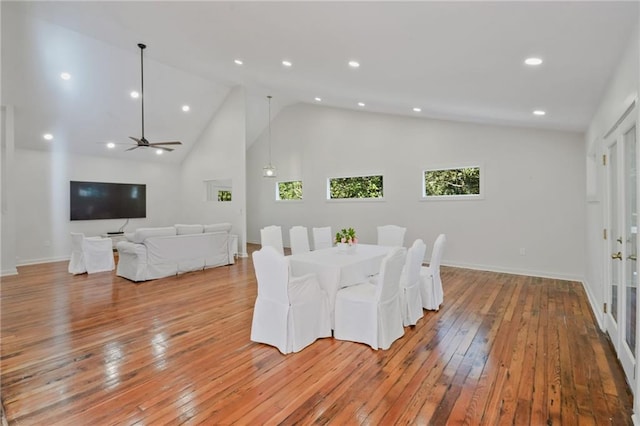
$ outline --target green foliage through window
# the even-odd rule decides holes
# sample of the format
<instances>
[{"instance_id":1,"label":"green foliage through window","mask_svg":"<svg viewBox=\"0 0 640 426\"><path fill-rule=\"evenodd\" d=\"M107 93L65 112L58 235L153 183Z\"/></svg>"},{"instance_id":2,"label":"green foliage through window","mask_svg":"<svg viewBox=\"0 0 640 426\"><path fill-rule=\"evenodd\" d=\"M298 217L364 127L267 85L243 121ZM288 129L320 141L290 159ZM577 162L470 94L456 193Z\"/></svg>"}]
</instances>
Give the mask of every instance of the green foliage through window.
<instances>
[{"instance_id":1,"label":"green foliage through window","mask_svg":"<svg viewBox=\"0 0 640 426\"><path fill-rule=\"evenodd\" d=\"M376 175L374 176L368 176L333 178L329 178L329 199L379 198L383 197L383 175Z\"/></svg>"},{"instance_id":2,"label":"green foliage through window","mask_svg":"<svg viewBox=\"0 0 640 426\"><path fill-rule=\"evenodd\" d=\"M424 172L424 196L428 197L433 196L479 195L480 195L480 167L469 167L467 168L428 170Z\"/></svg>"},{"instance_id":3,"label":"green foliage through window","mask_svg":"<svg viewBox=\"0 0 640 426\"><path fill-rule=\"evenodd\" d=\"M278 182L278 200L301 200L303 197L303 190L302 181L290 181L288 182Z\"/></svg>"},{"instance_id":4,"label":"green foliage through window","mask_svg":"<svg viewBox=\"0 0 640 426\"><path fill-rule=\"evenodd\" d=\"M219 190L217 200L220 201L232 201L232 195L231 191L221 190Z\"/></svg>"}]
</instances>

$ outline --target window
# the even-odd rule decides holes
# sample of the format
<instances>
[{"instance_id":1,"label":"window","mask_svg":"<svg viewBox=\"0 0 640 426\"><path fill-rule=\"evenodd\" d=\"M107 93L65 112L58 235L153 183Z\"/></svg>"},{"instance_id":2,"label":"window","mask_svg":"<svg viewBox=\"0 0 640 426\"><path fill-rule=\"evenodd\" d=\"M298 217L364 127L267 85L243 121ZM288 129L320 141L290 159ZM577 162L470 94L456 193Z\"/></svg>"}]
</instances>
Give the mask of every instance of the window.
<instances>
[{"instance_id":1,"label":"window","mask_svg":"<svg viewBox=\"0 0 640 426\"><path fill-rule=\"evenodd\" d=\"M223 190L219 190L217 200L220 201L231 201L232 199L231 195L231 191Z\"/></svg>"},{"instance_id":2,"label":"window","mask_svg":"<svg viewBox=\"0 0 640 426\"><path fill-rule=\"evenodd\" d=\"M228 202L232 201L232 179L217 179L213 180L204 180L204 197L205 201L216 202Z\"/></svg>"},{"instance_id":3,"label":"window","mask_svg":"<svg viewBox=\"0 0 640 426\"><path fill-rule=\"evenodd\" d=\"M370 176L344 177L338 178L329 178L328 183L328 199L383 199L383 175L372 175Z\"/></svg>"},{"instance_id":4,"label":"window","mask_svg":"<svg viewBox=\"0 0 640 426\"><path fill-rule=\"evenodd\" d=\"M303 196L303 188L302 181L289 181L287 182L278 182L277 187L276 200L302 200Z\"/></svg>"},{"instance_id":5,"label":"window","mask_svg":"<svg viewBox=\"0 0 640 426\"><path fill-rule=\"evenodd\" d=\"M428 198L436 197L459 198L477 198L482 196L481 187L481 168L478 166L470 167L430 169L424 171L423 188L423 197Z\"/></svg>"}]
</instances>

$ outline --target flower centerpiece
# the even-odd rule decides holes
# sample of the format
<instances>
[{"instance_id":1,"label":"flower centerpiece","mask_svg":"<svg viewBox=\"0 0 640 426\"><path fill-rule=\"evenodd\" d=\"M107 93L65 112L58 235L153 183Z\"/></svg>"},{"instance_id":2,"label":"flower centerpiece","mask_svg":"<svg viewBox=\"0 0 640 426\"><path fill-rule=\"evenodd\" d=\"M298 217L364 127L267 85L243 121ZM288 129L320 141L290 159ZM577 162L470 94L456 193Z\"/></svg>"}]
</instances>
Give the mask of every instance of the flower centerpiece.
<instances>
[{"instance_id":1,"label":"flower centerpiece","mask_svg":"<svg viewBox=\"0 0 640 426\"><path fill-rule=\"evenodd\" d=\"M347 229L343 229L336 233L335 240L336 245L340 246L345 248L345 249L353 247L354 248L358 241L355 230L352 227Z\"/></svg>"}]
</instances>

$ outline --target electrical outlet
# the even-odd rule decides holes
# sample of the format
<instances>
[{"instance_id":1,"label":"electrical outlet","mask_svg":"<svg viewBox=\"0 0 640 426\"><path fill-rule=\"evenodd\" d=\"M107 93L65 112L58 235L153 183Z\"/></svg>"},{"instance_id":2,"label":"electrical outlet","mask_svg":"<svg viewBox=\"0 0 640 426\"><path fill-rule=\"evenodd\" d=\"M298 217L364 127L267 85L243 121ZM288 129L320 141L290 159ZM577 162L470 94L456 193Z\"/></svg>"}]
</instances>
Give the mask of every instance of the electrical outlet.
<instances>
[{"instance_id":1,"label":"electrical outlet","mask_svg":"<svg viewBox=\"0 0 640 426\"><path fill-rule=\"evenodd\" d=\"M526 254L526 249L523 247L524 248L520 248L519 252L521 256L527 255Z\"/></svg>"}]
</instances>

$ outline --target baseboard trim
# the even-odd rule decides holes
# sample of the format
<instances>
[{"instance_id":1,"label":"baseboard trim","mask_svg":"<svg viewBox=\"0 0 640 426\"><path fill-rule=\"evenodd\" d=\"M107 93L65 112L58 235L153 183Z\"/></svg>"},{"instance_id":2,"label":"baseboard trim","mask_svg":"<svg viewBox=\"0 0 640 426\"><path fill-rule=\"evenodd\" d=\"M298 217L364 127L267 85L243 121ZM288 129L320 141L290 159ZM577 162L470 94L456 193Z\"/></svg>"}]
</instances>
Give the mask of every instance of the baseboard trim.
<instances>
[{"instance_id":1,"label":"baseboard trim","mask_svg":"<svg viewBox=\"0 0 640 426\"><path fill-rule=\"evenodd\" d=\"M591 287L587 281L583 279L582 283L590 305L595 318L601 330L604 331L604 314L598 305L596 301L595 297L591 291Z\"/></svg>"},{"instance_id":2,"label":"baseboard trim","mask_svg":"<svg viewBox=\"0 0 640 426\"><path fill-rule=\"evenodd\" d=\"M50 263L64 261L68 261L70 260L70 256L64 256L60 257L46 258L37 259L33 259L19 262L16 266L22 266L33 265L37 264Z\"/></svg>"},{"instance_id":3,"label":"baseboard trim","mask_svg":"<svg viewBox=\"0 0 640 426\"><path fill-rule=\"evenodd\" d=\"M13 268L11 269L1 270L0 273L0 277L9 276L18 275L18 273L17 268Z\"/></svg>"},{"instance_id":4,"label":"baseboard trim","mask_svg":"<svg viewBox=\"0 0 640 426\"><path fill-rule=\"evenodd\" d=\"M519 269L515 268L509 268L476 264L472 264L452 262L443 262L442 265L460 268L485 271L511 274L544 278L583 282L583 277L575 275L571 275L558 273L552 273L540 271Z\"/></svg>"}]
</instances>

